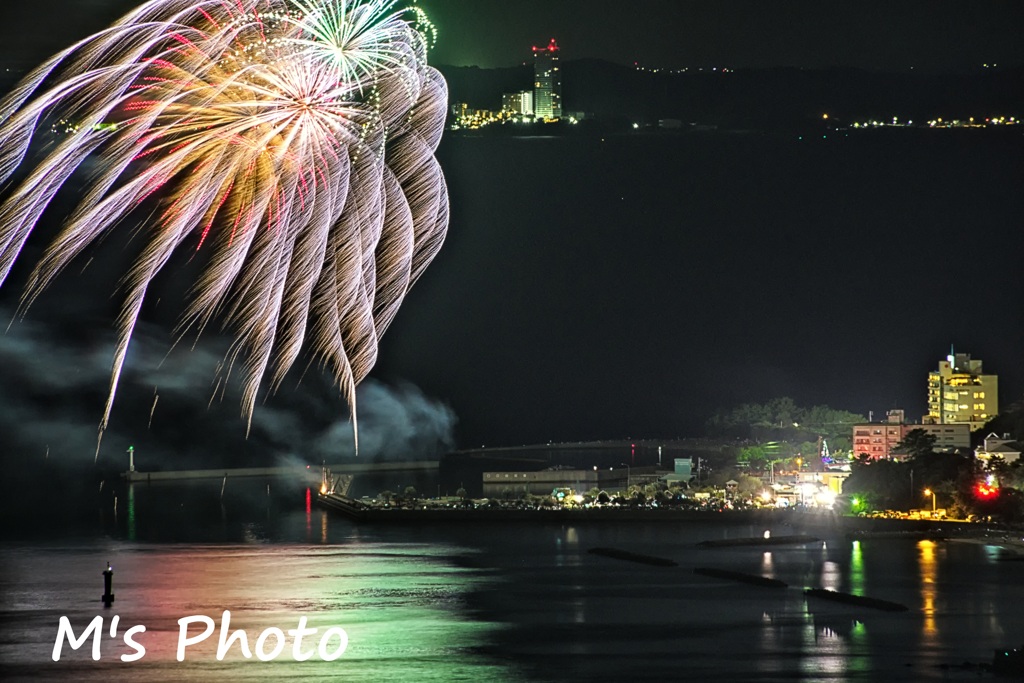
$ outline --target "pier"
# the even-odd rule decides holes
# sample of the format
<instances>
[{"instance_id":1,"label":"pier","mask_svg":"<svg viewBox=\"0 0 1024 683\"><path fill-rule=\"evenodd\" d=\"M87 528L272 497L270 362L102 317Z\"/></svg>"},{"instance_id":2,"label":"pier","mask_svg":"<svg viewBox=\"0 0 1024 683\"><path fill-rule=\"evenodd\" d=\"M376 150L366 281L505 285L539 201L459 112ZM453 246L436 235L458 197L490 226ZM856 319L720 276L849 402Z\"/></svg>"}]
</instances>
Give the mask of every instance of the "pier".
<instances>
[{"instance_id":1,"label":"pier","mask_svg":"<svg viewBox=\"0 0 1024 683\"><path fill-rule=\"evenodd\" d=\"M291 465L289 466L240 468L230 468L195 470L180 470L147 472L130 470L121 474L127 483L145 483L217 479L256 478L254 477L291 479L318 486L322 481L323 475L322 466L304 465ZM439 461L400 461L394 462L332 464L326 466L334 474L351 476L385 472L425 471L436 471L439 466Z\"/></svg>"}]
</instances>

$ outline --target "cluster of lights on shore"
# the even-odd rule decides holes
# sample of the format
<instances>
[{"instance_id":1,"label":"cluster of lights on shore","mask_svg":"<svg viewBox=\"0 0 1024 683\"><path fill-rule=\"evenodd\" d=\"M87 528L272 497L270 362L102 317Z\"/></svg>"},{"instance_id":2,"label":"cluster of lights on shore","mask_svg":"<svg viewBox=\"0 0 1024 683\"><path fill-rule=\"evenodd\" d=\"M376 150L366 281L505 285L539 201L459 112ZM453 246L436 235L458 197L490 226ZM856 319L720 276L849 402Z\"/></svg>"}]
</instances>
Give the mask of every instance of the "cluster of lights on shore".
<instances>
[{"instance_id":1,"label":"cluster of lights on shore","mask_svg":"<svg viewBox=\"0 0 1024 683\"><path fill-rule=\"evenodd\" d=\"M983 128L999 126L1009 126L1020 125L1021 118L1013 116L985 117L983 118L969 117L965 119L945 119L940 117L929 120L922 124L918 124L918 128ZM895 115L891 120L869 119L854 122L848 126L855 129L868 129L886 127L911 127L915 125L913 119L906 119L902 120ZM830 114L822 114L823 120L830 120Z\"/></svg>"},{"instance_id":2,"label":"cluster of lights on shore","mask_svg":"<svg viewBox=\"0 0 1024 683\"><path fill-rule=\"evenodd\" d=\"M634 67L636 71L645 73L678 75L689 73L704 73L708 72L715 73L735 73L735 69L727 67L701 67L693 68L687 67L674 69L645 67L638 64L634 63Z\"/></svg>"},{"instance_id":3,"label":"cluster of lights on shore","mask_svg":"<svg viewBox=\"0 0 1024 683\"><path fill-rule=\"evenodd\" d=\"M536 117L512 114L508 112L496 112L488 110L467 109L465 113L455 116L449 126L450 130L475 130L492 125L515 125L530 126L534 125L541 126L546 125L546 121ZM564 116L560 121L576 126L580 121L574 116Z\"/></svg>"}]
</instances>

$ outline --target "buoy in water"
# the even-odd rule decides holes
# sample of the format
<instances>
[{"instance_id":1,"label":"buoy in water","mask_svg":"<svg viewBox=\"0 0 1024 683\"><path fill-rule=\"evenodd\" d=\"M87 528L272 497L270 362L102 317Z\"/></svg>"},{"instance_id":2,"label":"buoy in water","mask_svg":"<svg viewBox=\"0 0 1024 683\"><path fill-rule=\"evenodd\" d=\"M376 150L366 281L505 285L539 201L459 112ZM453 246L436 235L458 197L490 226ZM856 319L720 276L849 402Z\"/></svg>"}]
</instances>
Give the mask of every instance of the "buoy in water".
<instances>
[{"instance_id":1,"label":"buoy in water","mask_svg":"<svg viewBox=\"0 0 1024 683\"><path fill-rule=\"evenodd\" d=\"M104 603L104 607L110 608L116 597L112 591L112 581L113 571L108 561L107 567L102 573L104 577L104 593L101 599Z\"/></svg>"}]
</instances>

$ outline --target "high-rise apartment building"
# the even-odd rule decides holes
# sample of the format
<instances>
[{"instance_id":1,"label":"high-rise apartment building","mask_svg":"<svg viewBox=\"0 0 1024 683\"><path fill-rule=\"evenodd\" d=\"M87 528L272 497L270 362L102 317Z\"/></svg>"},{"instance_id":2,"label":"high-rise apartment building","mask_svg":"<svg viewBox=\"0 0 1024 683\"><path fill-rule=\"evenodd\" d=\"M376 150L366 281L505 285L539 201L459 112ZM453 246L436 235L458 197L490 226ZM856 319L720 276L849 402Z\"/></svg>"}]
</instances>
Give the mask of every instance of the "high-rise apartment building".
<instances>
[{"instance_id":1,"label":"high-rise apartment building","mask_svg":"<svg viewBox=\"0 0 1024 683\"><path fill-rule=\"evenodd\" d=\"M533 47L534 61L534 114L539 119L549 121L556 121L562 117L561 76L559 57L560 50L553 37L547 47Z\"/></svg>"},{"instance_id":2,"label":"high-rise apartment building","mask_svg":"<svg viewBox=\"0 0 1024 683\"><path fill-rule=\"evenodd\" d=\"M938 370L928 373L928 416L923 420L932 424L969 424L972 431L980 428L998 414L998 379L996 375L983 374L982 360L972 360L969 354L957 353L951 348L946 360L940 362Z\"/></svg>"},{"instance_id":3,"label":"high-rise apartment building","mask_svg":"<svg viewBox=\"0 0 1024 683\"><path fill-rule=\"evenodd\" d=\"M502 95L502 112L508 114L519 116L534 116L534 94L531 90L514 93L506 93Z\"/></svg>"}]
</instances>

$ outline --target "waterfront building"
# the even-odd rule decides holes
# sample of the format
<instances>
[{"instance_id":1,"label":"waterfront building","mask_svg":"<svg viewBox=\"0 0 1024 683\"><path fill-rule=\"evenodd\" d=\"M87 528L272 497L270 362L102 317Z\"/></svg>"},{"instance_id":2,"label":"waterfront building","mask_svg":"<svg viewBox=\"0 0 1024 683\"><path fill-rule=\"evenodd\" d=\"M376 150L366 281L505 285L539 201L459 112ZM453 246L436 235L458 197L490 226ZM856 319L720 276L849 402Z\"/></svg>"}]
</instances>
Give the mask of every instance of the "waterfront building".
<instances>
[{"instance_id":1,"label":"waterfront building","mask_svg":"<svg viewBox=\"0 0 1024 683\"><path fill-rule=\"evenodd\" d=\"M674 468L672 473L660 477L660 480L664 482L667 486L672 486L683 485L688 487L690 482L694 477L693 458L674 458Z\"/></svg>"},{"instance_id":2,"label":"waterfront building","mask_svg":"<svg viewBox=\"0 0 1024 683\"><path fill-rule=\"evenodd\" d=\"M852 451L854 456L867 455L873 459L888 458L895 447L903 438L902 426L904 419L904 413L901 409L888 412L886 422L877 423L855 424L852 428Z\"/></svg>"},{"instance_id":3,"label":"waterfront building","mask_svg":"<svg viewBox=\"0 0 1024 683\"><path fill-rule=\"evenodd\" d=\"M502 95L502 113L506 115L517 116L534 116L534 93L530 91L522 91L515 93L506 93Z\"/></svg>"},{"instance_id":4,"label":"waterfront building","mask_svg":"<svg viewBox=\"0 0 1024 683\"><path fill-rule=\"evenodd\" d=\"M970 426L966 423L932 424L927 423L919 424L906 422L904 410L892 410L887 413L886 422L875 422L853 425L852 432L853 456L867 455L872 459L889 458L896 457L895 448L911 431L921 430L935 437L935 450L942 451L964 450L970 448Z\"/></svg>"},{"instance_id":5,"label":"waterfront building","mask_svg":"<svg viewBox=\"0 0 1024 683\"><path fill-rule=\"evenodd\" d=\"M533 47L534 63L534 99L533 103L534 113L537 118L546 121L558 121L562 116L561 74L559 60L560 49L553 37L547 47Z\"/></svg>"},{"instance_id":6,"label":"waterfront building","mask_svg":"<svg viewBox=\"0 0 1024 683\"><path fill-rule=\"evenodd\" d=\"M969 354L955 353L952 347L946 359L940 362L937 370L929 373L928 382L928 414L923 421L933 424L968 424L972 431L982 428L987 422L998 414L998 376L984 374L981 360L971 359Z\"/></svg>"},{"instance_id":7,"label":"waterfront building","mask_svg":"<svg viewBox=\"0 0 1024 683\"><path fill-rule=\"evenodd\" d=\"M496 471L483 473L483 496L492 498L517 497L525 494L540 495L550 495L555 489L570 489L577 493L585 493L594 488L610 491L623 491L631 485L644 485L656 482L663 475L653 466L631 468L627 467L578 469L570 468L554 467L538 471Z\"/></svg>"},{"instance_id":8,"label":"waterfront building","mask_svg":"<svg viewBox=\"0 0 1024 683\"><path fill-rule=\"evenodd\" d=\"M1021 452L1021 445L1010 437L1009 433L1000 436L992 432L985 438L982 446L975 450L975 454L978 460L982 462L986 467L991 463L992 459L997 457L1002 459L1004 463L1011 464L1020 458Z\"/></svg>"}]
</instances>

